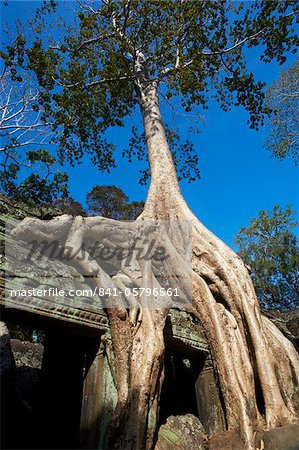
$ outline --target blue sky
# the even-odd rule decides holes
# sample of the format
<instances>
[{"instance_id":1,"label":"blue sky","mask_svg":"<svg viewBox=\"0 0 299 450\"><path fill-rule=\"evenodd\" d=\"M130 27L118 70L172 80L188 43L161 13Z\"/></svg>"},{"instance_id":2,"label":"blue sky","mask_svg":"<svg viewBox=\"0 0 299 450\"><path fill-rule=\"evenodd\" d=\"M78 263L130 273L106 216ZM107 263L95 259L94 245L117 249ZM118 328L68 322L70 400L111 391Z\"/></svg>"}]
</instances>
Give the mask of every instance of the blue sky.
<instances>
[{"instance_id":1,"label":"blue sky","mask_svg":"<svg viewBox=\"0 0 299 450\"><path fill-rule=\"evenodd\" d=\"M247 225L249 218L255 217L260 209L272 209L275 204L285 205L292 204L298 211L298 190L299 172L291 160L277 161L263 147L267 133L266 127L258 131L250 130L246 122L248 117L242 108L235 108L230 112L224 113L215 103L211 103L209 110L205 112L205 124L199 125L201 133L188 137L188 124L186 117L178 116L174 117L175 125L179 126L182 139L192 138L199 155L200 180L191 184L181 181L181 189L190 207L204 224L228 244L232 246L236 234L240 227ZM121 158L117 159L118 167L109 174L100 173L90 162L88 158L84 158L83 163L75 168L69 168L71 196L84 204L86 193L96 184L113 184L121 187L132 200L145 199L147 189L138 183L138 165L130 164ZM2 24L10 24L18 17L23 21L32 16L34 10L40 2L10 1L7 9L2 6ZM281 67L275 63L265 65L259 62L256 52L250 52L250 66L259 80L269 83L278 78ZM113 132L112 140L116 144L120 154L123 148L127 148L130 126ZM127 121L127 126L137 122L141 119L137 110L135 116ZM161 103L164 117L170 117L170 110ZM292 55L283 67L290 65L295 60Z\"/></svg>"}]
</instances>

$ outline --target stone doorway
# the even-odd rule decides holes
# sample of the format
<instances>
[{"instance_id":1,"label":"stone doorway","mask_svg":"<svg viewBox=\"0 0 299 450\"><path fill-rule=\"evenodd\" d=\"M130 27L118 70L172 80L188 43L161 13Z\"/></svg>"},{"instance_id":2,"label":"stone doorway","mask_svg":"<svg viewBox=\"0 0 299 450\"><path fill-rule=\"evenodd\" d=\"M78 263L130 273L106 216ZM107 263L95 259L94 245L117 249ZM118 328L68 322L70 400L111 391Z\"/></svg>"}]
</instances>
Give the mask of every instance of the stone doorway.
<instances>
[{"instance_id":1,"label":"stone doorway","mask_svg":"<svg viewBox=\"0 0 299 450\"><path fill-rule=\"evenodd\" d=\"M196 382L201 371L204 365L206 355L201 353L195 356L191 356L170 348L167 348L165 354L165 377L161 393L160 412L160 424L165 423L167 418L172 415L184 415L190 413L198 417L198 408L196 398Z\"/></svg>"},{"instance_id":2,"label":"stone doorway","mask_svg":"<svg viewBox=\"0 0 299 450\"><path fill-rule=\"evenodd\" d=\"M90 354L100 338L82 336L78 333L73 333L70 327L46 326L43 345L17 339L13 339L11 346L14 357L14 361L11 368L1 380L1 410L2 448L13 449L19 448L30 449L71 449L80 448L80 425L83 396L83 388L89 362ZM39 367L31 367L36 345L44 347L39 356L40 362ZM13 323L18 325L23 322L14 321ZM25 363L20 366L20 361ZM24 349L28 350L26 354Z\"/></svg>"},{"instance_id":3,"label":"stone doorway","mask_svg":"<svg viewBox=\"0 0 299 450\"><path fill-rule=\"evenodd\" d=\"M198 418L208 434L215 433L226 429L221 398L216 379L211 362L210 355L199 350L191 349L186 346L167 346L165 353L165 377L161 393L159 420L160 425L164 425L170 416L180 416L191 414Z\"/></svg>"}]
</instances>

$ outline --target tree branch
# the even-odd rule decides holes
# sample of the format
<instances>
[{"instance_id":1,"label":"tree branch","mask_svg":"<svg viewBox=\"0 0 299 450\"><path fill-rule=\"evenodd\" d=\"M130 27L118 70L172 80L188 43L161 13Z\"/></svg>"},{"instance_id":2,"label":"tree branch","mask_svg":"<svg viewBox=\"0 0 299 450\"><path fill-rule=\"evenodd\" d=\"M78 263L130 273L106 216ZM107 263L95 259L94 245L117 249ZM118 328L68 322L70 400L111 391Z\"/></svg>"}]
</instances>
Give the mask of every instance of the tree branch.
<instances>
[{"instance_id":1,"label":"tree branch","mask_svg":"<svg viewBox=\"0 0 299 450\"><path fill-rule=\"evenodd\" d=\"M88 88L105 83L109 83L117 81L128 80L134 80L135 76L124 75L124 76L109 78L105 78L85 84L83 81L79 81L75 83L71 84L67 84L59 83L59 82L57 83L65 88L72 88L81 85L83 85L83 87Z\"/></svg>"},{"instance_id":2,"label":"tree branch","mask_svg":"<svg viewBox=\"0 0 299 450\"><path fill-rule=\"evenodd\" d=\"M228 48L222 50L211 52L206 52L204 51L198 55L211 56L222 55L230 52L241 46L246 42L251 40L255 38L264 32L266 28L264 26L264 28L238 42L238 41L232 46ZM179 69L185 68L194 63L195 59L195 58L190 59L186 62L184 64L180 64L178 54L176 56L176 61L174 66L169 67L162 70L160 74L157 78L160 79L169 74Z\"/></svg>"},{"instance_id":3,"label":"tree branch","mask_svg":"<svg viewBox=\"0 0 299 450\"><path fill-rule=\"evenodd\" d=\"M100 36L98 37L91 38L82 42L78 47L76 47L73 49L66 47L65 48L66 51L70 53L73 53L79 51L86 46L90 44L91 44L104 41L104 40L112 37L115 36L115 33L108 33L110 34ZM61 47L63 46L51 46L50 49L55 50L62 51L63 53L64 49L64 48Z\"/></svg>"},{"instance_id":4,"label":"tree branch","mask_svg":"<svg viewBox=\"0 0 299 450\"><path fill-rule=\"evenodd\" d=\"M201 53L205 56L207 56L222 55L228 53L234 50L245 43L246 42L251 40L255 38L261 34L265 31L266 27L264 27L264 28L255 33L254 34L244 38L243 40L239 41L238 41L232 46L228 48L222 50L211 52L205 52Z\"/></svg>"}]
</instances>

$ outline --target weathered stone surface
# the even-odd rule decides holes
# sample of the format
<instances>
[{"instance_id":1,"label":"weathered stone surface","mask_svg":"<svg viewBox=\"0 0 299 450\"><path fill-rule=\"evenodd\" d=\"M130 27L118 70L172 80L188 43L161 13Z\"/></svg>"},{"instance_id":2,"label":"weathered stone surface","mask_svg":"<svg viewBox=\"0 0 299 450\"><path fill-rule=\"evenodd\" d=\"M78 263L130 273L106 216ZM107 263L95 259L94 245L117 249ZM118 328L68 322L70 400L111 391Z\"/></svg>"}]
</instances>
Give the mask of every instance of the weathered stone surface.
<instances>
[{"instance_id":1,"label":"weathered stone surface","mask_svg":"<svg viewBox=\"0 0 299 450\"><path fill-rule=\"evenodd\" d=\"M173 347L182 347L182 345L186 345L192 350L208 353L208 345L205 338L203 333L203 329L197 318L185 311L173 309L170 309L169 315L167 319L165 328L164 332L165 336L165 340Z\"/></svg>"},{"instance_id":2,"label":"weathered stone surface","mask_svg":"<svg viewBox=\"0 0 299 450\"><path fill-rule=\"evenodd\" d=\"M1 376L7 371L13 368L14 366L14 361L11 349L10 337L9 332L4 322L0 322L0 370Z\"/></svg>"},{"instance_id":3,"label":"weathered stone surface","mask_svg":"<svg viewBox=\"0 0 299 450\"><path fill-rule=\"evenodd\" d=\"M43 350L43 345L39 343L37 344L31 342L25 341L21 341L17 339L11 339L11 346L15 361L17 367L27 366L33 368L40 369L42 364Z\"/></svg>"},{"instance_id":4,"label":"weathered stone surface","mask_svg":"<svg viewBox=\"0 0 299 450\"><path fill-rule=\"evenodd\" d=\"M239 435L236 431L227 431L223 432L220 432L210 436L208 443L207 449L210 450L246 450L242 441Z\"/></svg>"},{"instance_id":5,"label":"weathered stone surface","mask_svg":"<svg viewBox=\"0 0 299 450\"><path fill-rule=\"evenodd\" d=\"M299 450L299 424L295 424L288 426L282 427L267 431L258 434L256 442L257 442L257 448L263 448L266 450Z\"/></svg>"},{"instance_id":6,"label":"weathered stone surface","mask_svg":"<svg viewBox=\"0 0 299 450\"><path fill-rule=\"evenodd\" d=\"M225 419L219 396L219 392L210 356L206 358L205 364L199 376L195 386L196 388L196 392L198 412L198 416L207 434L212 434L226 430L225 429Z\"/></svg>"},{"instance_id":7,"label":"weathered stone surface","mask_svg":"<svg viewBox=\"0 0 299 450\"><path fill-rule=\"evenodd\" d=\"M6 392L6 399L11 405L16 404L15 413L19 413L20 406L26 410L30 410L37 387L39 379L43 353L43 346L40 344L34 344L28 341L23 342L16 339L10 339L8 330L5 324L1 321L1 376L5 371L5 379L3 376L3 388Z\"/></svg>"},{"instance_id":8,"label":"weathered stone surface","mask_svg":"<svg viewBox=\"0 0 299 450\"><path fill-rule=\"evenodd\" d=\"M258 433L256 437L255 446L256 450L299 450L299 425L297 424L276 428L275 429ZM208 450L246 450L237 432L230 431L228 432L223 432L215 434L209 437L208 446L207 445Z\"/></svg>"},{"instance_id":9,"label":"weathered stone surface","mask_svg":"<svg viewBox=\"0 0 299 450\"><path fill-rule=\"evenodd\" d=\"M83 399L81 413L81 419L80 448L89 449L107 449L108 433L109 426L117 401L117 392L110 369L107 357L104 353L102 344L99 343L96 349L96 354L84 380L83 393Z\"/></svg>"},{"instance_id":10,"label":"weathered stone surface","mask_svg":"<svg viewBox=\"0 0 299 450\"><path fill-rule=\"evenodd\" d=\"M62 214L62 212L58 209L48 205L42 205L36 206L27 204L19 200L14 200L0 193L0 214L3 215L7 214L20 220L24 219L26 217L35 217L43 219L49 219Z\"/></svg>"},{"instance_id":11,"label":"weathered stone surface","mask_svg":"<svg viewBox=\"0 0 299 450\"><path fill-rule=\"evenodd\" d=\"M198 418L190 414L182 416L170 416L167 420L166 424L162 425L159 430L157 444L156 442L155 450L204 450L205 448L206 438L203 427Z\"/></svg>"}]
</instances>

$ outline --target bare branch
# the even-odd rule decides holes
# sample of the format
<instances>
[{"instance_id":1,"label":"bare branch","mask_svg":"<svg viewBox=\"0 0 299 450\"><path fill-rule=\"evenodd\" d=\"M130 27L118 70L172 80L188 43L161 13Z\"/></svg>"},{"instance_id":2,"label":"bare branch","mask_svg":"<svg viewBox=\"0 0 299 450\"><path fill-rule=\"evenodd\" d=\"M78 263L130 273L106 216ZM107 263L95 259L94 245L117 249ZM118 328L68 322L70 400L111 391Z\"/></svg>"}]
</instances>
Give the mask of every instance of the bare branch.
<instances>
[{"instance_id":1,"label":"bare branch","mask_svg":"<svg viewBox=\"0 0 299 450\"><path fill-rule=\"evenodd\" d=\"M66 51L70 53L77 52L89 45L92 44L104 41L104 40L112 37L115 36L115 33L109 33L106 35L104 35L88 39L82 42L79 46L72 49L68 47L64 47L56 45L50 47L51 49L61 51Z\"/></svg>"},{"instance_id":2,"label":"bare branch","mask_svg":"<svg viewBox=\"0 0 299 450\"><path fill-rule=\"evenodd\" d=\"M89 83L85 83L81 81L71 84L67 84L59 83L57 83L65 88L72 88L80 85L86 88L91 88L89 87L95 86L106 83L109 83L117 81L128 80L134 80L135 78L134 76L124 75L124 76L109 78L104 78L99 80L93 81Z\"/></svg>"},{"instance_id":3,"label":"bare branch","mask_svg":"<svg viewBox=\"0 0 299 450\"><path fill-rule=\"evenodd\" d=\"M222 50L211 52L205 52L205 50L202 54L205 56L207 56L222 55L228 53L243 45L246 42L254 39L265 31L266 28L264 28L262 29L250 36L246 37L240 41L238 41L232 46L228 48Z\"/></svg>"},{"instance_id":4,"label":"bare branch","mask_svg":"<svg viewBox=\"0 0 299 450\"><path fill-rule=\"evenodd\" d=\"M89 5L87 5L83 3L79 0L77 0L77 2L80 6L81 8L86 10L96 15L100 13L99 12L95 10ZM106 4L106 2L102 2Z\"/></svg>"},{"instance_id":5,"label":"bare branch","mask_svg":"<svg viewBox=\"0 0 299 450\"><path fill-rule=\"evenodd\" d=\"M51 135L51 123L42 120L42 111L32 106L37 103L40 95L37 89L29 82L18 83L12 81L6 72L0 81L0 135L2 142L0 148L0 152L5 152L9 150L32 145L39 145L49 143Z\"/></svg>"},{"instance_id":6,"label":"bare branch","mask_svg":"<svg viewBox=\"0 0 299 450\"><path fill-rule=\"evenodd\" d=\"M194 60L195 59L191 59L189 60L183 64L177 63L177 60L175 65L164 69L161 72L158 76L157 79L159 80L173 72L179 69L185 68L193 64Z\"/></svg>"}]
</instances>

